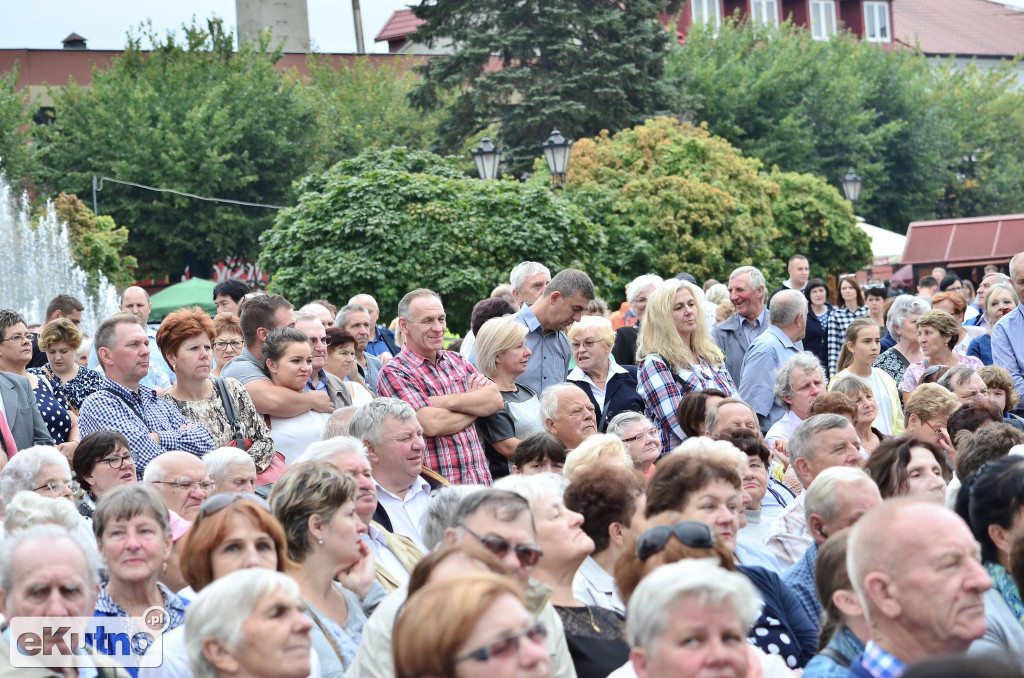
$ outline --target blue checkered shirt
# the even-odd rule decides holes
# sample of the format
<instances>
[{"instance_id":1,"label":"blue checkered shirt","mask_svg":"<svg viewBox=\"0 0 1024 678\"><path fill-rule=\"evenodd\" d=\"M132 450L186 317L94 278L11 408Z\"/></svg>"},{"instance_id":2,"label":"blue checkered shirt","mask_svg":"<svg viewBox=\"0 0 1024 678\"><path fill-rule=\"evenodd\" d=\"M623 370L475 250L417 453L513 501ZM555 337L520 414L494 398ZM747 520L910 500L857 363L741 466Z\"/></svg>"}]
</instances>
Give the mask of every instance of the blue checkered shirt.
<instances>
[{"instance_id":1,"label":"blue checkered shirt","mask_svg":"<svg viewBox=\"0 0 1024 678\"><path fill-rule=\"evenodd\" d=\"M115 431L122 434L129 442L130 450L135 458L138 477L141 478L147 464L155 457L169 450L178 450L190 452L200 456L216 447L213 437L206 428L184 418L174 405L157 397L153 389L140 385L137 393L105 377L100 389L86 398L79 412L79 425L82 436L101 430ZM162 443L158 444L150 437L149 432L158 432ZM104 389L108 389L122 395L123 399ZM193 428L181 429L189 424Z\"/></svg>"},{"instance_id":2,"label":"blue checkered shirt","mask_svg":"<svg viewBox=\"0 0 1024 678\"><path fill-rule=\"evenodd\" d=\"M861 667L865 670L874 678L899 678L907 671L907 666L900 660L878 646L873 641L869 640L861 657Z\"/></svg>"},{"instance_id":3,"label":"blue checkered shirt","mask_svg":"<svg viewBox=\"0 0 1024 678\"><path fill-rule=\"evenodd\" d=\"M786 570L783 576L783 581L795 595L818 631L820 631L821 623L821 617L823 609L818 597L815 580L815 565L819 546L815 543L807 548L803 555L796 563Z\"/></svg>"}]
</instances>

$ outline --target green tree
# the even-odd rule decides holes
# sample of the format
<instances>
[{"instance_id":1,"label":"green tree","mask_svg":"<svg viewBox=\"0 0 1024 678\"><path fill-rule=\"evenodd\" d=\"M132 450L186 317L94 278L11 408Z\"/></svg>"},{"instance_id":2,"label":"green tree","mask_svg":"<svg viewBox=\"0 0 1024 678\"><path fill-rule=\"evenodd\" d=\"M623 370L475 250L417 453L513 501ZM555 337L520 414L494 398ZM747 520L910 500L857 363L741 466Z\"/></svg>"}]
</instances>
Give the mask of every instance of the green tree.
<instances>
[{"instance_id":1,"label":"green tree","mask_svg":"<svg viewBox=\"0 0 1024 678\"><path fill-rule=\"evenodd\" d=\"M153 43L153 50L143 53L140 38L130 37L125 53L105 71L94 70L88 89L74 84L53 93L57 121L39 131L40 152L47 190L86 193L94 175L201 195L264 204L288 204L293 198L292 182L302 176L311 162L315 118L301 95L295 78L285 78L273 68L282 52L268 50L269 34L258 44L242 44L236 53L232 36L217 18L200 27L185 27L183 43L171 35L161 38L150 29L147 39ZM259 234L271 224L275 213L268 209L212 203L170 193L158 193L107 182L99 196L100 210L131 230L126 252L138 258L141 274L159 276L181 271L187 264L195 275L208 274L214 261L232 255L256 258Z\"/></svg>"},{"instance_id":2,"label":"green tree","mask_svg":"<svg viewBox=\"0 0 1024 678\"><path fill-rule=\"evenodd\" d=\"M5 174L9 183L15 187L21 187L29 166L31 155L24 128L32 122L24 103L25 89L18 89L19 71L17 67L9 73L0 73L0 171Z\"/></svg>"},{"instance_id":3,"label":"green tree","mask_svg":"<svg viewBox=\"0 0 1024 678\"><path fill-rule=\"evenodd\" d=\"M727 20L717 33L700 26L691 27L685 47L675 51L668 61L668 74L685 76L683 91L696 101L695 121L706 121L710 132L727 140L747 156L760 158L766 165L825 177L836 186L851 166L865 179L857 209L868 221L903 232L910 221L931 216L942 191L943 170L949 158L948 123L937 109L928 105L934 76L927 59L908 50L885 50L845 33L826 41L812 40L809 30L786 23L776 29Z\"/></svg>"},{"instance_id":4,"label":"green tree","mask_svg":"<svg viewBox=\"0 0 1024 678\"><path fill-rule=\"evenodd\" d=\"M657 18L677 8L681 0L638 0L627 2L592 2L585 0L503 2L499 0L424 0L412 11L427 23L417 28L416 40L431 46L455 45L454 55L431 60L421 68L424 78L413 91L411 101L423 110L436 110L446 105L448 92L454 96L440 124L437 149L447 152L461 151L470 137L492 124L500 123L499 145L506 145L505 163L512 174L528 169L554 126L568 138L598 135L603 128L614 131L637 123L658 111L680 111L679 89L665 77L664 61L672 39Z\"/></svg>"},{"instance_id":5,"label":"green tree","mask_svg":"<svg viewBox=\"0 0 1024 678\"><path fill-rule=\"evenodd\" d=\"M588 221L577 207L553 194L547 187L510 181L482 181L465 177L457 161L399 147L382 151L373 150L339 163L325 173L312 175L300 184L298 205L280 212L273 228L264 234L261 266L271 274L270 289L296 300L322 297L340 299L372 289L387 318L406 291L425 286L442 295L452 330L463 331L468 325L472 308L523 259L539 259L555 269L571 266L599 272L594 260L604 244L600 230Z\"/></svg>"},{"instance_id":6,"label":"green tree","mask_svg":"<svg viewBox=\"0 0 1024 678\"><path fill-rule=\"evenodd\" d=\"M125 227L117 227L112 217L104 215L98 217L75 195L61 193L52 201L59 220L67 224L70 245L75 263L90 275L87 281L91 293L96 294L98 287L98 274L102 273L120 292L135 283L134 269L138 264L134 256L120 254L128 242L129 232Z\"/></svg>"}]
</instances>

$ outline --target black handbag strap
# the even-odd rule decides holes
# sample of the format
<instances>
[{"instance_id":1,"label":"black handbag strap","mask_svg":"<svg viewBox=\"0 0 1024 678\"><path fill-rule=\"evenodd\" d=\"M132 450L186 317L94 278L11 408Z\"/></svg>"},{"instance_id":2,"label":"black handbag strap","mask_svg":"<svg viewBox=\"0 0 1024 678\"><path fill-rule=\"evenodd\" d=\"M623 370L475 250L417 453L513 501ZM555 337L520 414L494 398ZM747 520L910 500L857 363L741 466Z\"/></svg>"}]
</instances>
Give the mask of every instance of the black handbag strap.
<instances>
[{"instance_id":1,"label":"black handbag strap","mask_svg":"<svg viewBox=\"0 0 1024 678\"><path fill-rule=\"evenodd\" d=\"M240 449L245 449L244 442L244 437L238 424L238 419L232 398L230 397L225 380L221 377L217 376L213 376L212 378L222 401L228 421L234 432L236 444Z\"/></svg>"},{"instance_id":2,"label":"black handbag strap","mask_svg":"<svg viewBox=\"0 0 1024 678\"><path fill-rule=\"evenodd\" d=\"M150 426L146 422L141 412L136 405L136 404L119 391L104 386L101 390L111 393L125 403L136 415L147 429L148 430Z\"/></svg>"}]
</instances>

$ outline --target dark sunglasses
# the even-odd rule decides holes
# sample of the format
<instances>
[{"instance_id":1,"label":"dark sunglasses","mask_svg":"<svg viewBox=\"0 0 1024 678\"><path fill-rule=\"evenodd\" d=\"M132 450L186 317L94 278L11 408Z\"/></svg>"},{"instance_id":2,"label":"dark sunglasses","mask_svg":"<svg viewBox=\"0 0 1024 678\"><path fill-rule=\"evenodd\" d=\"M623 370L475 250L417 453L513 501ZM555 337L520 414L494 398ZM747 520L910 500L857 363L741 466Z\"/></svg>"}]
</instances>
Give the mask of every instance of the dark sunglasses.
<instances>
[{"instance_id":1,"label":"dark sunglasses","mask_svg":"<svg viewBox=\"0 0 1024 678\"><path fill-rule=\"evenodd\" d=\"M491 552L499 558L505 558L510 551L514 552L522 567L531 567L535 566L543 554L542 550L534 546L520 545L513 547L508 540L498 536L490 535L485 537L478 534L464 525L460 525L461 528L477 539Z\"/></svg>"},{"instance_id":2,"label":"dark sunglasses","mask_svg":"<svg viewBox=\"0 0 1024 678\"><path fill-rule=\"evenodd\" d=\"M199 514L198 521L221 510L235 502L241 500L246 500L255 503L269 513L272 512L269 504L261 497L252 493L226 493L214 495L207 500L202 504Z\"/></svg>"},{"instance_id":3,"label":"dark sunglasses","mask_svg":"<svg viewBox=\"0 0 1024 678\"><path fill-rule=\"evenodd\" d=\"M488 645L477 650L454 657L456 662L468 659L484 662L492 658L501 658L510 656L519 652L521 639L524 635L536 644L542 644L547 636L547 630L543 623L539 621L524 629L505 635Z\"/></svg>"},{"instance_id":4,"label":"dark sunglasses","mask_svg":"<svg viewBox=\"0 0 1024 678\"><path fill-rule=\"evenodd\" d=\"M922 374L922 378L930 376L934 374L946 366L940 365L933 365L924 370Z\"/></svg>"},{"instance_id":5,"label":"dark sunglasses","mask_svg":"<svg viewBox=\"0 0 1024 678\"><path fill-rule=\"evenodd\" d=\"M674 535L685 545L696 548L712 548L717 541L711 527L705 523L697 521L682 521L670 526L660 525L649 528L642 533L637 540L635 553L639 559L645 560L664 549L670 537Z\"/></svg>"}]
</instances>

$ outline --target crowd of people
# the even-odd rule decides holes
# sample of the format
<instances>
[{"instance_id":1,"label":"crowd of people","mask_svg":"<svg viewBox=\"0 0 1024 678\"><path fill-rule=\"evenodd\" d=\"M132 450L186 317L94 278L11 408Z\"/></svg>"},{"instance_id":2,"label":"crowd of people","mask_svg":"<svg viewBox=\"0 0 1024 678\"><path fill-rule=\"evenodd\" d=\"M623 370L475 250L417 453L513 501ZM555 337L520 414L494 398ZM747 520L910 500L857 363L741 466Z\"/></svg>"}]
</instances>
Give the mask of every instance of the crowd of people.
<instances>
[{"instance_id":1,"label":"crowd of people","mask_svg":"<svg viewBox=\"0 0 1024 678\"><path fill-rule=\"evenodd\" d=\"M610 314L586 272L523 261L474 311L462 346L448 345L444 300L426 287L405 293L389 329L372 295L360 291L340 307L323 298L302 305L231 280L214 288L215 318L196 307L173 311L152 328L147 291L133 286L90 338L80 331L83 304L67 294L53 298L38 329L13 309L0 309L0 496L4 518L0 557L0 676L383 678L783 678L1024 675L1024 421L1017 410L1024 385L1024 252L1009 261L1009 275L989 269L977 285L941 270L921 279L914 295L849 277L811 280L808 258L793 256L786 280L773 290L757 267L741 266L723 282L642 275L627 285L625 306ZM12 622L46 617L115 621L135 630L130 644L32 645Z\"/></svg>"}]
</instances>

